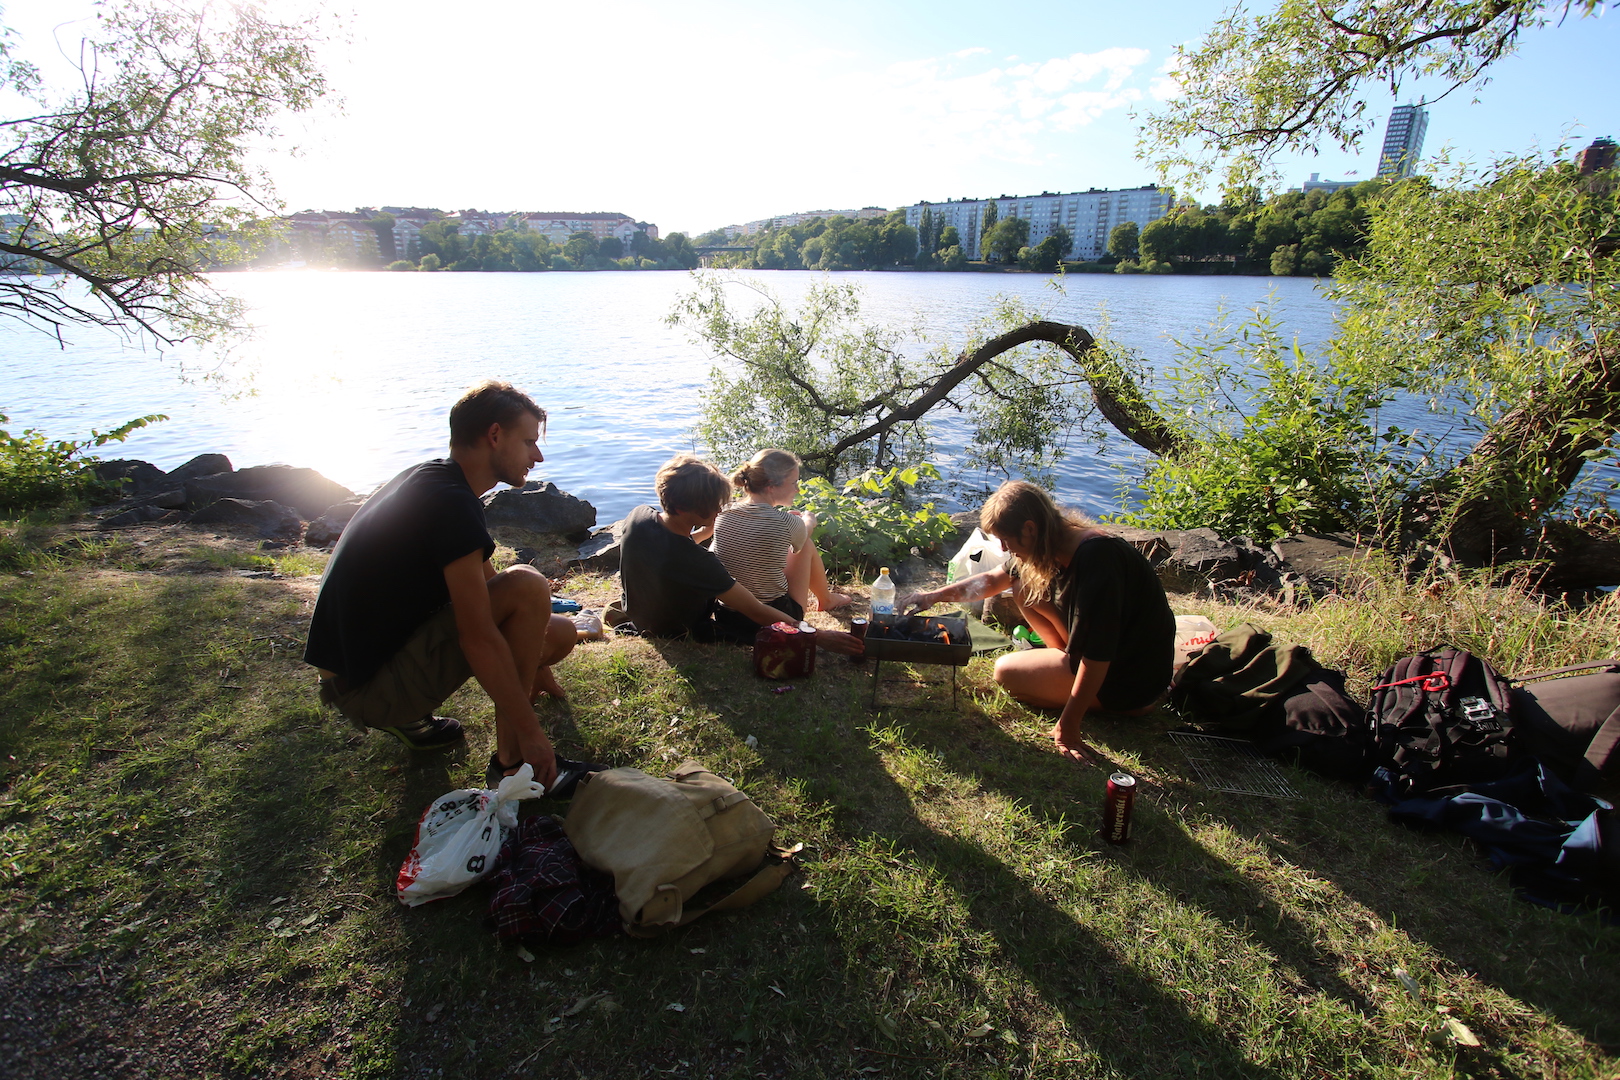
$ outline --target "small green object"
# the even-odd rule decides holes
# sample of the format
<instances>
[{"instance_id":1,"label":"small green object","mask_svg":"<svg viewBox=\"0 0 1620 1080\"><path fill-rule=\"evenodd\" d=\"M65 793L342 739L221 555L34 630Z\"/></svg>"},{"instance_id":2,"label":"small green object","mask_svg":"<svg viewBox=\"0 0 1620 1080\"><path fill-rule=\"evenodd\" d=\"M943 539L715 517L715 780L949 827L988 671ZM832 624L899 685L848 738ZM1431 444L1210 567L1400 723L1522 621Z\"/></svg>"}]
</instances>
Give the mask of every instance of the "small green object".
<instances>
[{"instance_id":1,"label":"small green object","mask_svg":"<svg viewBox=\"0 0 1620 1080\"><path fill-rule=\"evenodd\" d=\"M1023 625L1019 625L1013 632L1013 637L1018 640L1026 641L1036 646L1044 646L1044 643L1040 636L1027 626Z\"/></svg>"}]
</instances>

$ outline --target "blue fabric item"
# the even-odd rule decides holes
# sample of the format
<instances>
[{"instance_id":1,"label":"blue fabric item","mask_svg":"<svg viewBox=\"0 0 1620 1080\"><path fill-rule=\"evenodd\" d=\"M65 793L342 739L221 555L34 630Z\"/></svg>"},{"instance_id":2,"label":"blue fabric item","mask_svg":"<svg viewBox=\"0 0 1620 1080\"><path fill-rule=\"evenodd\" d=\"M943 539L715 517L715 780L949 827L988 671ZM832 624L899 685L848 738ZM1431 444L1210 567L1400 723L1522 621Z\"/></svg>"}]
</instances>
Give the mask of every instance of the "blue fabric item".
<instances>
[{"instance_id":1,"label":"blue fabric item","mask_svg":"<svg viewBox=\"0 0 1620 1080\"><path fill-rule=\"evenodd\" d=\"M572 599L566 598L553 597L551 603L551 609L553 613L572 613L581 610L582 606L580 602Z\"/></svg>"},{"instance_id":2,"label":"blue fabric item","mask_svg":"<svg viewBox=\"0 0 1620 1080\"><path fill-rule=\"evenodd\" d=\"M1608 802L1574 791L1539 763L1534 768L1458 795L1403 800L1390 807L1390 818L1418 829L1457 831L1481 843L1495 868L1510 870L1517 894L1523 899L1562 911L1607 906L1605 921L1614 922L1614 909L1620 902L1620 828L1605 819L1614 809Z\"/></svg>"}]
</instances>

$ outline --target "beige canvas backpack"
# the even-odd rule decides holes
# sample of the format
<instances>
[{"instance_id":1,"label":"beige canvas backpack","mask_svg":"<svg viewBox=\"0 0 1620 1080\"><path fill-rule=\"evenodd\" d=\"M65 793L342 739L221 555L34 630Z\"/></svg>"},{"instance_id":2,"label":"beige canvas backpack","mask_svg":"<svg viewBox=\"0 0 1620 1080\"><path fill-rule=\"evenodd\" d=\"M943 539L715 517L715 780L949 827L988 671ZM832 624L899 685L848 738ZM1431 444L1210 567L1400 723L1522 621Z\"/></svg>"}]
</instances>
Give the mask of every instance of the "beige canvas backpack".
<instances>
[{"instance_id":1,"label":"beige canvas backpack","mask_svg":"<svg viewBox=\"0 0 1620 1080\"><path fill-rule=\"evenodd\" d=\"M662 779L628 767L589 774L581 780L562 826L585 864L613 875L626 932L648 937L684 925L709 912L742 907L773 891L793 871L792 853L773 848L774 824L746 795L693 760L679 766L671 779ZM685 906L695 893L711 882L750 873L754 876L725 897L696 910Z\"/></svg>"}]
</instances>

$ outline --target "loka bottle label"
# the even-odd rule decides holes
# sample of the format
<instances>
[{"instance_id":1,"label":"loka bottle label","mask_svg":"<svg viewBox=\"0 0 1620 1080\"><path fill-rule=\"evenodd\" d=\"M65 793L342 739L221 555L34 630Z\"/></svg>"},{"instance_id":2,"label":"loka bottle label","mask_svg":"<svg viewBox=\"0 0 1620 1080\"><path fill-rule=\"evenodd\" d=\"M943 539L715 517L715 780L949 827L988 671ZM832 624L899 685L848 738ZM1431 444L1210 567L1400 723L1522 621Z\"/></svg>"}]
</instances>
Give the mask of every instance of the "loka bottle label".
<instances>
[{"instance_id":1,"label":"loka bottle label","mask_svg":"<svg viewBox=\"0 0 1620 1080\"><path fill-rule=\"evenodd\" d=\"M1133 777L1122 772L1116 772L1109 777L1106 790L1102 832L1105 839L1111 844L1122 844L1129 841L1136 782Z\"/></svg>"}]
</instances>

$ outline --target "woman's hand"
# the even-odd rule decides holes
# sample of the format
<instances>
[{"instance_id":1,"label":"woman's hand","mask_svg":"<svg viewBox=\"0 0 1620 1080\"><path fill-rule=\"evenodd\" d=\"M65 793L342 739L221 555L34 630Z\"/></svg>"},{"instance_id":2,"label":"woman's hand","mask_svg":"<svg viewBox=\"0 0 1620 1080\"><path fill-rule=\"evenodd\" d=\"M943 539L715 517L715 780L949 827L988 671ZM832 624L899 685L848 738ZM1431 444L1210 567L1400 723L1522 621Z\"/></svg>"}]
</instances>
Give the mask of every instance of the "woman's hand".
<instances>
[{"instance_id":1,"label":"woman's hand","mask_svg":"<svg viewBox=\"0 0 1620 1080\"><path fill-rule=\"evenodd\" d=\"M1050 734L1060 754L1080 764L1089 765L1096 763L1094 753L1078 731L1071 733L1064 733L1062 721L1051 730Z\"/></svg>"}]
</instances>

